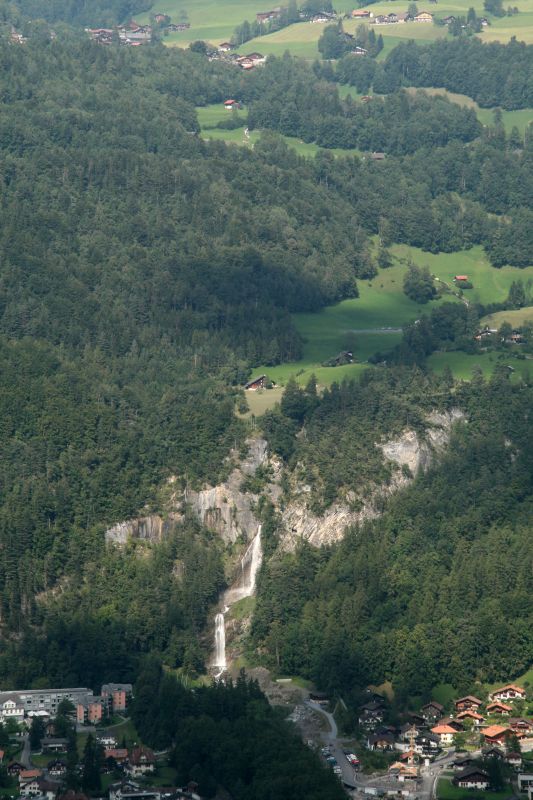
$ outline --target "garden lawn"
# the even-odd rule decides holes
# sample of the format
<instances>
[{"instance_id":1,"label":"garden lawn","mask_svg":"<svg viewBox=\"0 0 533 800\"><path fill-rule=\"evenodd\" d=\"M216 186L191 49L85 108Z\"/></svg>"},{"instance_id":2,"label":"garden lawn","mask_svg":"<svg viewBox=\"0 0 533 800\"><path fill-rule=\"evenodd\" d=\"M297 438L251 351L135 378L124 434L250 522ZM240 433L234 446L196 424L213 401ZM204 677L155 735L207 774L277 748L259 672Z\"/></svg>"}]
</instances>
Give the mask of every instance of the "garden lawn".
<instances>
[{"instance_id":1,"label":"garden lawn","mask_svg":"<svg viewBox=\"0 0 533 800\"><path fill-rule=\"evenodd\" d=\"M462 789L453 785L449 779L442 778L438 780L437 789L437 800L505 800L513 795L512 787L508 786L505 790L499 792L481 791L469 789Z\"/></svg>"}]
</instances>

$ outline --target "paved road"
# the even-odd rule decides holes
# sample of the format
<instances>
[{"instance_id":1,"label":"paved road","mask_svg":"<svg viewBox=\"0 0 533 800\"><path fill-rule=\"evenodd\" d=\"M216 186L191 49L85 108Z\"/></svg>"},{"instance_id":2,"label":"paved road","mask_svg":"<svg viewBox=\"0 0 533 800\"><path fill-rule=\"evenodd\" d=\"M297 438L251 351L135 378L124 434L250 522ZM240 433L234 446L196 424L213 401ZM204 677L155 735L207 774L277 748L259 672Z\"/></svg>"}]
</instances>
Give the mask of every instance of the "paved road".
<instances>
[{"instance_id":1,"label":"paved road","mask_svg":"<svg viewBox=\"0 0 533 800\"><path fill-rule=\"evenodd\" d=\"M31 754L29 737L27 734L24 738L24 742L23 747L21 751L20 758L20 763L27 768L31 768Z\"/></svg>"},{"instance_id":2,"label":"paved road","mask_svg":"<svg viewBox=\"0 0 533 800\"><path fill-rule=\"evenodd\" d=\"M401 783L396 779L383 775L370 777L355 771L346 758L342 744L342 740L338 738L338 732L336 723L332 714L326 711L319 705L311 701L306 701L305 705L322 715L328 721L328 730L323 732L322 737L325 744L329 746L342 771L342 778L345 785L357 787L358 792L364 792L365 787L373 787L388 791L396 791L409 788L414 795L425 800L435 800L437 783L443 769L450 765L456 757L453 749L441 755L427 767L422 767L420 771L420 777L416 785L409 783Z\"/></svg>"}]
</instances>

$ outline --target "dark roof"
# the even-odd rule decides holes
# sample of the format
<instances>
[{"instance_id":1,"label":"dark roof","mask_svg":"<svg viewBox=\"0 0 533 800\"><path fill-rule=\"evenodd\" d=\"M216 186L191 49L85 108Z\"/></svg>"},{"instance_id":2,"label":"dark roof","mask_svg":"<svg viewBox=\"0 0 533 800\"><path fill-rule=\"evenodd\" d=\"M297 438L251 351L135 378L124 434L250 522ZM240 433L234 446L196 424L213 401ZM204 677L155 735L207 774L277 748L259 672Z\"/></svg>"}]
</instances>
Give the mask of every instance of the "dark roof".
<instances>
[{"instance_id":1,"label":"dark roof","mask_svg":"<svg viewBox=\"0 0 533 800\"><path fill-rule=\"evenodd\" d=\"M267 376L264 374L259 376L258 376L249 381L246 385L245 383L245 388L247 388L257 382L261 380L266 379Z\"/></svg>"},{"instance_id":2,"label":"dark roof","mask_svg":"<svg viewBox=\"0 0 533 800\"><path fill-rule=\"evenodd\" d=\"M368 737L368 741L371 743L375 743L379 741L385 741L391 744L395 742L394 736L390 733L382 733L378 734L373 734Z\"/></svg>"},{"instance_id":3,"label":"dark roof","mask_svg":"<svg viewBox=\"0 0 533 800\"><path fill-rule=\"evenodd\" d=\"M487 781L489 780L488 774L484 771L478 767L469 767L464 770L453 778L454 782L458 783L463 780L467 779L471 779L477 777Z\"/></svg>"},{"instance_id":4,"label":"dark roof","mask_svg":"<svg viewBox=\"0 0 533 800\"><path fill-rule=\"evenodd\" d=\"M427 709L432 707L442 712L444 710L444 706L437 702L438 701L431 700L430 702L425 704L422 708L423 709Z\"/></svg>"}]
</instances>

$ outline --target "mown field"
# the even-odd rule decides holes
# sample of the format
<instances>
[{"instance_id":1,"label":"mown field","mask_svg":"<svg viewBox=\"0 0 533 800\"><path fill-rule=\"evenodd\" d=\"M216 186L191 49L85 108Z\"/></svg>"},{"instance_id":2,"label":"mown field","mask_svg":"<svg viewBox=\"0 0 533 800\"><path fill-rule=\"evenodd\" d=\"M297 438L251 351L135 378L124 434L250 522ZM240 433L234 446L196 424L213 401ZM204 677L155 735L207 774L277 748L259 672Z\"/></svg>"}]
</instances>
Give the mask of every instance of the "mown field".
<instances>
[{"instance_id":1,"label":"mown field","mask_svg":"<svg viewBox=\"0 0 533 800\"><path fill-rule=\"evenodd\" d=\"M267 10L271 7L259 0L189 0L156 0L150 13L168 13L174 22L187 18L191 25L189 30L165 37L165 43L174 46L187 46L191 41L202 39L217 44L230 38L236 26L245 20L252 21L258 12ZM288 49L295 55L310 58L318 57L317 43L323 28L321 24L299 23L276 33L253 40L245 45L243 49L279 54ZM529 43L533 42L533 0L519 0L518 5L520 12L517 16L491 20L492 24L480 36L487 41L507 41L513 36ZM429 41L447 34L446 28L425 24L410 23L402 25L382 26L378 29L384 35L385 45L381 58L402 39L411 38L423 41ZM483 14L483 0L446 0L431 7L432 12L441 17L451 14L466 14L470 6L474 7L477 13ZM371 6L375 14L393 11L406 11L407 0L384 0ZM337 0L335 6L339 13L349 13L357 4L352 0ZM346 30L353 32L357 23L349 19L346 23ZM135 17L142 22L148 20L149 14L145 13ZM419 3L419 9L423 10L423 4Z\"/></svg>"},{"instance_id":2,"label":"mown field","mask_svg":"<svg viewBox=\"0 0 533 800\"><path fill-rule=\"evenodd\" d=\"M205 139L219 140L243 146L253 147L261 135L261 131L256 130L245 133L246 108L242 110L243 124L240 128L229 130L213 127L218 123L228 118L232 112L228 112L221 103L218 103L203 107L197 107L198 120L201 127L201 136ZM312 157L321 149L318 145L304 142L294 137L283 136L284 141L301 156ZM336 148L327 151L337 156L360 155L360 151Z\"/></svg>"},{"instance_id":3,"label":"mown field","mask_svg":"<svg viewBox=\"0 0 533 800\"><path fill-rule=\"evenodd\" d=\"M395 265L380 271L373 281L359 281L359 298L346 300L316 313L294 314L294 322L304 341L304 352L301 361L270 367L263 365L254 370L254 374L265 373L280 386L284 385L291 376L295 376L299 383L305 384L313 373L321 385L328 385L345 377L355 376L368 367L367 360L370 355L390 349L401 340L401 327L406 323L430 312L436 303L421 306L408 299L403 292L403 278L409 259L421 266L428 266L432 273L452 289L454 274L466 273L474 284L474 288L465 292L465 297L480 302L503 301L507 296L513 279L533 280L533 266L522 270L510 266L497 270L490 265L481 247L449 254L431 254L412 247L398 245L391 248ZM459 352L435 353L428 360L428 364L439 373L448 365L457 378L469 379L475 366L479 366L485 374L490 374L499 361L497 353L486 353L472 356ZM252 412L259 414L279 400L279 393L266 392L254 395ZM355 363L337 367L325 367L322 363L342 350L349 350L354 353ZM504 362L510 361L516 377L533 371L533 362L515 359L504 353ZM459 302L453 295L444 295L445 301ZM526 309L517 313L533 316L533 309Z\"/></svg>"}]
</instances>

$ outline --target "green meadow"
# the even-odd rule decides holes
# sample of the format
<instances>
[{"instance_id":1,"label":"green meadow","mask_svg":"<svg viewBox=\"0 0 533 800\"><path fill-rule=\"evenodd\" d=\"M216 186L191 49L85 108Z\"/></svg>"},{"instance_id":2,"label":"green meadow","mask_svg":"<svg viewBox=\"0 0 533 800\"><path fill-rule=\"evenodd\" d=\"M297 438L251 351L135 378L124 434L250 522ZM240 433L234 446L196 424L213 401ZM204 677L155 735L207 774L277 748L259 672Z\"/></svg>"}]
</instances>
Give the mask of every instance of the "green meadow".
<instances>
[{"instance_id":1,"label":"green meadow","mask_svg":"<svg viewBox=\"0 0 533 800\"><path fill-rule=\"evenodd\" d=\"M222 103L196 108L201 131L201 137L206 140L218 140L239 145L252 147L257 142L261 135L261 131L255 130L245 134L245 127L246 109L240 112L243 118L243 126L232 130L228 130L214 127L218 123L229 117L232 112L227 112ZM301 156L314 157L321 148L313 143L307 143L295 137L283 136L284 141ZM347 156L360 155L360 150L335 148L327 151L336 156Z\"/></svg>"},{"instance_id":2,"label":"green meadow","mask_svg":"<svg viewBox=\"0 0 533 800\"><path fill-rule=\"evenodd\" d=\"M320 385L328 385L345 377L355 377L368 367L367 360L373 354L389 350L401 340L401 327L425 313L429 313L436 303L445 301L460 302L452 294L445 294L438 301L422 306L411 301L403 294L403 277L409 260L421 266L428 266L432 273L452 290L454 274L467 274L474 285L473 289L464 291L465 298L483 303L506 300L512 281L519 278L525 281L533 277L533 266L522 270L510 267L495 269L489 263L481 247L449 254L441 253L436 255L402 245L390 248L394 258L393 266L378 273L372 281L358 281L359 297L346 300L315 313L300 313L293 316L295 325L304 340L303 356L301 360L272 367L263 365L254 370L254 374L265 373L279 385L283 386L292 375L303 385L313 373ZM469 379L475 366L479 366L485 374L490 374L499 361L498 353L486 353L472 356L459 352L433 354L427 362L435 371L441 372L447 364L458 378ZM355 363L336 367L325 367L321 364L343 350L354 352ZM255 395L253 413L261 413L280 398L269 391ZM531 362L516 359L515 355L503 354L504 363L510 362L516 376L533 372ZM518 313L525 317L533 318L533 309L525 309L520 312L500 312L508 316Z\"/></svg>"},{"instance_id":3,"label":"green meadow","mask_svg":"<svg viewBox=\"0 0 533 800\"><path fill-rule=\"evenodd\" d=\"M170 46L186 47L192 41L201 39L216 45L223 41L230 39L235 27L245 20L253 21L258 12L267 10L270 6L258 0L157 0L150 11L136 16L137 21L146 22L149 18L149 13L167 13L174 22L187 19L191 26L189 30L168 35L163 41ZM255 39L245 45L243 50L279 54L288 49L293 54L308 58L318 57L317 43L323 29L321 24L301 22L273 34ZM491 25L479 35L485 41L507 41L513 36L529 43L533 42L533 0L517 0L520 12L517 16L491 19ZM383 35L386 44L381 58L401 40L410 39L429 41L447 35L446 29L428 24L407 23L388 26L380 26L379 30ZM444 0L443 5L431 6L431 11L441 17L451 14L466 14L469 7L473 6L479 14L483 14L483 0ZM372 11L377 14L394 10L405 11L407 7L407 0L384 0L372 5ZM350 12L357 5L354 0L338 0L335 4L337 11L342 14ZM346 30L352 33L358 23L353 19L345 22Z\"/></svg>"}]
</instances>

